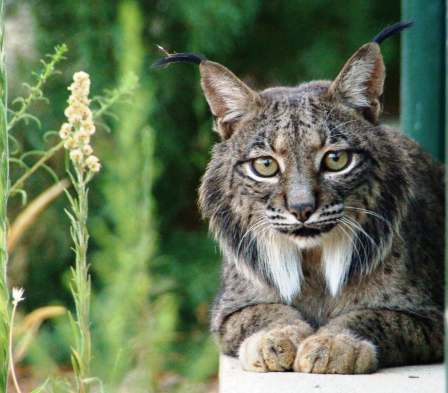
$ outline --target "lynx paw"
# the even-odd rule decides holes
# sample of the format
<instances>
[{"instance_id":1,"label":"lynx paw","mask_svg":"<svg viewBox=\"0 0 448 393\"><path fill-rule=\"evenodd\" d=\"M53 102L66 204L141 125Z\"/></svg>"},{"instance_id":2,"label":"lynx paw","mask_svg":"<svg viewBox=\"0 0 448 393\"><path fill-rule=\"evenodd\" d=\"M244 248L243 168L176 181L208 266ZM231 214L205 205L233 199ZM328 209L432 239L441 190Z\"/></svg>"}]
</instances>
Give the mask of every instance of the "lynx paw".
<instances>
[{"instance_id":1,"label":"lynx paw","mask_svg":"<svg viewBox=\"0 0 448 393\"><path fill-rule=\"evenodd\" d=\"M339 334L335 335L327 334L317 334L309 337L300 344L294 364L294 370L299 372L329 374L359 374L370 373L376 370L378 364L375 346L368 341L359 339L347 334Z\"/></svg>"},{"instance_id":2,"label":"lynx paw","mask_svg":"<svg viewBox=\"0 0 448 393\"><path fill-rule=\"evenodd\" d=\"M313 332L308 328L300 330L297 326L285 326L267 331L261 331L250 336L243 341L240 347L239 354L239 358L243 369L247 371L265 372L268 371L285 371L291 369L296 356L298 343Z\"/></svg>"}]
</instances>

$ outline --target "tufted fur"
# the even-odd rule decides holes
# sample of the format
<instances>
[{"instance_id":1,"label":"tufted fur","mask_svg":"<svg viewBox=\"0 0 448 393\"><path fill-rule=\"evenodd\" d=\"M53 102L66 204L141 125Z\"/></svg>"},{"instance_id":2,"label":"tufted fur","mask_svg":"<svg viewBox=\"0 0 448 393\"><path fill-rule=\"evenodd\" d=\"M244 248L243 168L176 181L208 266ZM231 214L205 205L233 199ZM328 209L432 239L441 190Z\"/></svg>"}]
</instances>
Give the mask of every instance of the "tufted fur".
<instances>
[{"instance_id":1,"label":"tufted fur","mask_svg":"<svg viewBox=\"0 0 448 393\"><path fill-rule=\"evenodd\" d=\"M216 129L223 139L215 145L200 188L200 207L223 252L222 286L213 306L211 326L224 353L240 357L243 367L255 371L278 371L292 369L303 372L338 373L366 373L384 366L441 361L443 345L443 240L444 216L443 169L413 141L397 130L379 124L380 102L385 76L384 66L379 46L374 42L363 46L350 58L334 81L314 81L294 87L275 87L259 92L252 90L222 65L205 60L200 65L203 90L216 121ZM340 149L353 151L353 162L338 174L322 170L322 160L326 152ZM280 166L280 175L267 179L258 178L249 167L252 158L272 156ZM304 225L295 219L293 207L304 203L313 206L313 212Z\"/></svg>"},{"instance_id":2,"label":"tufted fur","mask_svg":"<svg viewBox=\"0 0 448 393\"><path fill-rule=\"evenodd\" d=\"M383 91L384 67L378 44L372 43L363 46L349 60L333 82L317 81L294 87L277 87L258 92L253 91L222 66L208 61L201 63L202 87L216 119L216 127L223 140L215 146L200 188L200 206L225 256L221 290L215 302L212 315L212 331L216 333L223 353L240 356L243 367L255 371L294 369L301 372L348 373L370 372L381 366L438 361L442 359L443 229L443 170L415 143L399 131L377 123L380 110L379 99ZM356 165L341 174L322 174L319 164L325 151L338 148L353 149L358 155ZM281 176L260 182L250 172L247 161L258 156L273 156L281 167ZM315 196L317 208L310 219L310 233L301 233L288 210L288 206ZM311 351L326 354L327 363L323 364ZM291 340L285 342L285 334L292 329ZM293 309L299 312L290 320ZM308 336L310 341L298 342Z\"/></svg>"}]
</instances>

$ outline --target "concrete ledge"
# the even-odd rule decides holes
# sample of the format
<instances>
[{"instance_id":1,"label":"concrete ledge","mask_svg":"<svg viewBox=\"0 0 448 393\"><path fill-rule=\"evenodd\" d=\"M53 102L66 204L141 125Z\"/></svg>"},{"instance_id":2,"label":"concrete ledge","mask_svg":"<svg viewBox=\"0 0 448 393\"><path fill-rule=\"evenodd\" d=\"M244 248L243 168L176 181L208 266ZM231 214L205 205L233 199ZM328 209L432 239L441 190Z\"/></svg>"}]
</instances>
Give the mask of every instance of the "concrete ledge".
<instances>
[{"instance_id":1,"label":"concrete ledge","mask_svg":"<svg viewBox=\"0 0 448 393\"><path fill-rule=\"evenodd\" d=\"M445 373L443 364L389 368L381 370L377 373L369 375L328 375L293 373L249 373L241 370L238 360L221 354L220 361L220 393L357 393L445 393Z\"/></svg>"}]
</instances>

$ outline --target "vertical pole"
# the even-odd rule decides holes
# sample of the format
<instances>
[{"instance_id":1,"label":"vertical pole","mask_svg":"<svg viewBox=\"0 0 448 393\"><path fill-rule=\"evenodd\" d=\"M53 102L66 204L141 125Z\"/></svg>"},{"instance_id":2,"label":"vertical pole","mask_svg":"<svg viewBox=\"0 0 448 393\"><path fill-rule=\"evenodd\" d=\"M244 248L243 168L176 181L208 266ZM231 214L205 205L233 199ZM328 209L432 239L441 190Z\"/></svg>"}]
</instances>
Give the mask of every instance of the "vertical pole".
<instances>
[{"instance_id":1,"label":"vertical pole","mask_svg":"<svg viewBox=\"0 0 448 393\"><path fill-rule=\"evenodd\" d=\"M401 85L401 127L404 132L421 144L423 148L439 160L443 160L445 155L444 142L445 114L445 0L402 0L402 20L414 20L414 25L402 34Z\"/></svg>"},{"instance_id":2,"label":"vertical pole","mask_svg":"<svg viewBox=\"0 0 448 393\"><path fill-rule=\"evenodd\" d=\"M6 237L7 231L7 204L9 188L8 138L7 127L7 95L4 44L4 1L0 0L0 393L6 393L8 369L10 360L8 358L9 326L9 299L6 278L8 257L7 250L7 241Z\"/></svg>"},{"instance_id":3,"label":"vertical pole","mask_svg":"<svg viewBox=\"0 0 448 393\"><path fill-rule=\"evenodd\" d=\"M447 199L448 191L448 183L445 181L445 283L448 283L448 197ZM448 151L448 96L448 73L445 73L445 155ZM447 313L448 307L448 291L445 286L445 336L446 338L448 323ZM448 7L445 11L445 35L447 34L448 30ZM446 36L445 39L445 62L448 57L448 40ZM445 338L445 359L447 359L448 353L448 340ZM445 387L448 387L448 376L445 372Z\"/></svg>"},{"instance_id":4,"label":"vertical pole","mask_svg":"<svg viewBox=\"0 0 448 393\"><path fill-rule=\"evenodd\" d=\"M446 7L445 0L402 0L402 19L416 22L409 31L403 34L401 68L401 127L404 132L419 142L424 148L439 160L444 160L448 149L448 104L446 95L448 91L448 82L446 70L446 61L448 54L448 44L446 38L448 16ZM445 227L445 281L448 282L448 231ZM448 340L445 340L445 355L448 356ZM448 292L445 291L446 304L448 305ZM445 182L445 194L448 194L448 186ZM448 205L445 197L445 207L447 212ZM444 311L447 315L448 309Z\"/></svg>"}]
</instances>

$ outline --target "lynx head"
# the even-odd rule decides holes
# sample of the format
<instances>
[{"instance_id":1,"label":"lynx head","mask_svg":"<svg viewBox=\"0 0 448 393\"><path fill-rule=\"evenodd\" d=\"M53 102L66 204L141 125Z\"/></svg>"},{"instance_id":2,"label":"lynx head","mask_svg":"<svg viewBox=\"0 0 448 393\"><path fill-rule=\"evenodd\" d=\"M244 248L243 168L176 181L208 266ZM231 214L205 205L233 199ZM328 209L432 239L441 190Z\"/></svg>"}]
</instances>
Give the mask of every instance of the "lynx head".
<instances>
[{"instance_id":1,"label":"lynx head","mask_svg":"<svg viewBox=\"0 0 448 393\"><path fill-rule=\"evenodd\" d=\"M378 125L385 74L385 69L379 46L375 41L364 45L350 58L333 81L314 81L294 87L275 87L259 92L253 90L222 65L198 58L203 91L215 120L215 129L222 139L215 146L200 188L200 206L204 216L210 220L210 228L218 240L228 262L237 264L248 277L274 287L285 301L292 301L300 291L302 254L306 248L316 248L321 252L322 268L329 292L335 297L349 275L367 273L390 245L393 229L398 221L401 202L406 194L406 184L398 149L388 144L387 129Z\"/></svg>"}]
</instances>

